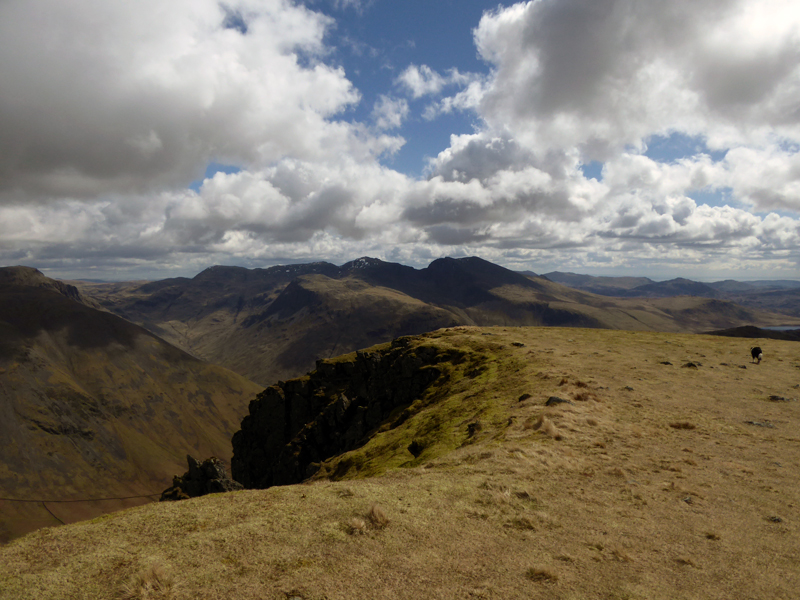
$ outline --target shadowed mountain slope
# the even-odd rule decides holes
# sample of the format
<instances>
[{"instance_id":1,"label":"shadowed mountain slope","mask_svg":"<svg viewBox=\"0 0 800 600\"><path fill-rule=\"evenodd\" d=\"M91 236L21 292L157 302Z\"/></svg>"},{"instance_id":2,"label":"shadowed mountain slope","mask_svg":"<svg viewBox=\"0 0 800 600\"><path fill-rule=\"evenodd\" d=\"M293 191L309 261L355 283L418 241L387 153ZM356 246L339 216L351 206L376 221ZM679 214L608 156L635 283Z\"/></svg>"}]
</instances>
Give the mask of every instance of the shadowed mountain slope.
<instances>
[{"instance_id":1,"label":"shadowed mountain slope","mask_svg":"<svg viewBox=\"0 0 800 600\"><path fill-rule=\"evenodd\" d=\"M755 323L765 325L782 324L772 316L702 298L663 300L639 299L613 299L576 290L540 277L528 277L476 257L458 259L446 258L433 261L426 269L417 269L372 258L361 258L338 267L325 262L249 270L237 267L211 267L192 279L175 279L145 284L78 284L85 295L92 296L106 308L145 327L170 342L203 359L225 366L264 385L309 371L317 360L393 339L455 325L561 326L664 331L700 331Z\"/></svg>"},{"instance_id":2,"label":"shadowed mountain slope","mask_svg":"<svg viewBox=\"0 0 800 600\"><path fill-rule=\"evenodd\" d=\"M118 316L86 306L76 288L49 279L31 268L0 269L0 440L0 541L45 525L81 519L152 500L144 497L125 498L159 493L185 464L187 452L231 458L230 439L250 399L262 388L225 368L206 364ZM71 502L98 498L114 498L100 502ZM40 499L57 501L52 503L33 502Z\"/></svg>"},{"instance_id":3,"label":"shadowed mountain slope","mask_svg":"<svg viewBox=\"0 0 800 600\"><path fill-rule=\"evenodd\" d=\"M745 326L736 328L707 332L707 334L727 337L744 338L752 338L770 339L790 341L800 341L800 328L792 330L780 331L767 330L752 326Z\"/></svg>"}]
</instances>

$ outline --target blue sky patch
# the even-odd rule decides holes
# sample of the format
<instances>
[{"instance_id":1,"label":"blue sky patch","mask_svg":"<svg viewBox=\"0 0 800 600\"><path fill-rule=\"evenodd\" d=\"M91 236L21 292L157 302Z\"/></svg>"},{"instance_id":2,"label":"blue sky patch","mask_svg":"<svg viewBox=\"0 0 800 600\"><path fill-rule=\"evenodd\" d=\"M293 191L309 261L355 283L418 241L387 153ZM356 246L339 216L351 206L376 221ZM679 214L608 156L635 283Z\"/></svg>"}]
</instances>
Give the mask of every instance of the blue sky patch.
<instances>
[{"instance_id":1,"label":"blue sky patch","mask_svg":"<svg viewBox=\"0 0 800 600\"><path fill-rule=\"evenodd\" d=\"M581 169L584 176L588 179L595 179L598 181L602 181L602 171L604 163L597 161L593 161L581 165Z\"/></svg>"},{"instance_id":2,"label":"blue sky patch","mask_svg":"<svg viewBox=\"0 0 800 600\"><path fill-rule=\"evenodd\" d=\"M198 193L205 180L213 177L216 173L221 172L227 174L234 174L243 170L239 167L212 162L207 167L203 179L194 181L187 187Z\"/></svg>"},{"instance_id":3,"label":"blue sky patch","mask_svg":"<svg viewBox=\"0 0 800 600\"><path fill-rule=\"evenodd\" d=\"M673 132L668 136L654 135L647 139L647 149L644 155L658 162L672 163L681 159L695 156L699 154L705 154L710 156L715 163L724 158L727 151L712 151L707 146L705 140L702 136L689 136L680 132Z\"/></svg>"}]
</instances>

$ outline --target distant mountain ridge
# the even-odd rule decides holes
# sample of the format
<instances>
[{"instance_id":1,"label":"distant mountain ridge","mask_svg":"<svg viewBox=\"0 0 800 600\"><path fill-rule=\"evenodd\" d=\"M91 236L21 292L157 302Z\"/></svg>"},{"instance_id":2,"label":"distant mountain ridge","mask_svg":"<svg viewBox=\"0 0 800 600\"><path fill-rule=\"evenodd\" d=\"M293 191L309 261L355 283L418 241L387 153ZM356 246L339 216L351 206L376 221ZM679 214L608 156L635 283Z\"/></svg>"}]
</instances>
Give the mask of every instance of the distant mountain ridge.
<instances>
[{"instance_id":1,"label":"distant mountain ridge","mask_svg":"<svg viewBox=\"0 0 800 600\"><path fill-rule=\"evenodd\" d=\"M553 272L543 275L550 280L583 291L606 296L624 298L661 298L681 296L692 296L728 300L751 308L779 312L794 317L800 317L800 281L788 280L763 280L744 282L729 280L707 283L703 283L681 278L660 282L656 282L647 278L590 276L572 273Z\"/></svg>"},{"instance_id":2,"label":"distant mountain ridge","mask_svg":"<svg viewBox=\"0 0 800 600\"><path fill-rule=\"evenodd\" d=\"M279 379L293 378L313 368L315 361L405 336L458 325L487 326L560 326L669 331L702 331L756 323L764 325L779 324L773 317L713 298L713 289L706 297L677 301L654 298L611 299L577 290L536 275L515 272L477 257L436 259L422 270L365 256L338 266L325 262L278 266L262 269L214 266L189 279L179 278L143 284L77 284L83 293L111 311L141 325L179 347L210 362L222 364L265 386ZM632 286L635 282L623 280L614 284ZM676 292L677 283L668 291Z\"/></svg>"},{"instance_id":3,"label":"distant mountain ridge","mask_svg":"<svg viewBox=\"0 0 800 600\"><path fill-rule=\"evenodd\" d=\"M74 300L85 302L78 289L73 285L60 281L51 279L47 277L35 268L24 266L14 266L10 267L0 267L0 286L24 286L32 288L36 288L52 290Z\"/></svg>"}]
</instances>

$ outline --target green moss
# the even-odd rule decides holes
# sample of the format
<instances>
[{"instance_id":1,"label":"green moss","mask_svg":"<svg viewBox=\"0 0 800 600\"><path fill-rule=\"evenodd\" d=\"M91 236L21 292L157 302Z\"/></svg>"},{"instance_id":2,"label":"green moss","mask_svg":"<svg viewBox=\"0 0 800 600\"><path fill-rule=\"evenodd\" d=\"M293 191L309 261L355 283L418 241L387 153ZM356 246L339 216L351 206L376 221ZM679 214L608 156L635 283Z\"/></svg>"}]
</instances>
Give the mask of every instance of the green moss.
<instances>
[{"instance_id":1,"label":"green moss","mask_svg":"<svg viewBox=\"0 0 800 600\"><path fill-rule=\"evenodd\" d=\"M314 478L331 477L335 479L365 478L378 476L389 470L423 465L475 441L469 430L469 424L478 419L487 424L487 429L478 435L482 438L500 436L509 417L510 399L516 401L519 382L508 375L520 369L521 362L504 346L482 336L480 330L472 334L457 330L444 330L435 334L403 341L403 345L411 345L416 354L434 353L448 358L432 367L439 371L439 377L425 392L423 396L406 408L396 410L366 445L328 461ZM422 451L415 457L408 448L414 443L422 447ZM399 426L391 428L389 424L398 422Z\"/></svg>"}]
</instances>

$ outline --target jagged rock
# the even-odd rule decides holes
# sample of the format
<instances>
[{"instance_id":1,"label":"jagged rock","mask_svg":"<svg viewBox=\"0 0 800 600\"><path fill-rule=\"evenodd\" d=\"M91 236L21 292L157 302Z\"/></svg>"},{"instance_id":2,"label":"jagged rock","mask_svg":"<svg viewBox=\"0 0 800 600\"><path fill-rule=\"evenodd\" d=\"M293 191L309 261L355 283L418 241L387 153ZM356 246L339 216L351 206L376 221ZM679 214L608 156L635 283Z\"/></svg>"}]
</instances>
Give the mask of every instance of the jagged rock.
<instances>
[{"instance_id":1,"label":"jagged rock","mask_svg":"<svg viewBox=\"0 0 800 600\"><path fill-rule=\"evenodd\" d=\"M410 453L416 458L420 456L424 450L424 446L418 441L414 440L407 448Z\"/></svg>"},{"instance_id":2,"label":"jagged rock","mask_svg":"<svg viewBox=\"0 0 800 600\"><path fill-rule=\"evenodd\" d=\"M228 476L227 471L223 463L214 456L201 463L187 454L188 470L183 476L174 476L173 485L162 493L161 501L174 500L181 500L213 493L219 493L243 489L242 485L233 480Z\"/></svg>"},{"instance_id":3,"label":"jagged rock","mask_svg":"<svg viewBox=\"0 0 800 600\"><path fill-rule=\"evenodd\" d=\"M570 401L556 396L552 396L546 401L545 405L549 407L554 406L560 404L574 404Z\"/></svg>"},{"instance_id":4,"label":"jagged rock","mask_svg":"<svg viewBox=\"0 0 800 600\"><path fill-rule=\"evenodd\" d=\"M379 426L396 427L413 414L409 406L442 374L435 366L440 362L450 360L462 353L452 350L444 351L430 346L413 346L409 338L400 338L380 350L353 353L345 358L318 361L316 370L301 378L279 383L266 389L249 404L249 415L242 420L241 430L235 433L232 440L234 454L231 464L233 478L250 490L300 482L314 474L323 461L347 451L360 447Z\"/></svg>"},{"instance_id":5,"label":"jagged rock","mask_svg":"<svg viewBox=\"0 0 800 600\"><path fill-rule=\"evenodd\" d=\"M786 398L781 396L775 395L769 395L769 400L773 402L795 402L798 400L795 398Z\"/></svg>"}]
</instances>

